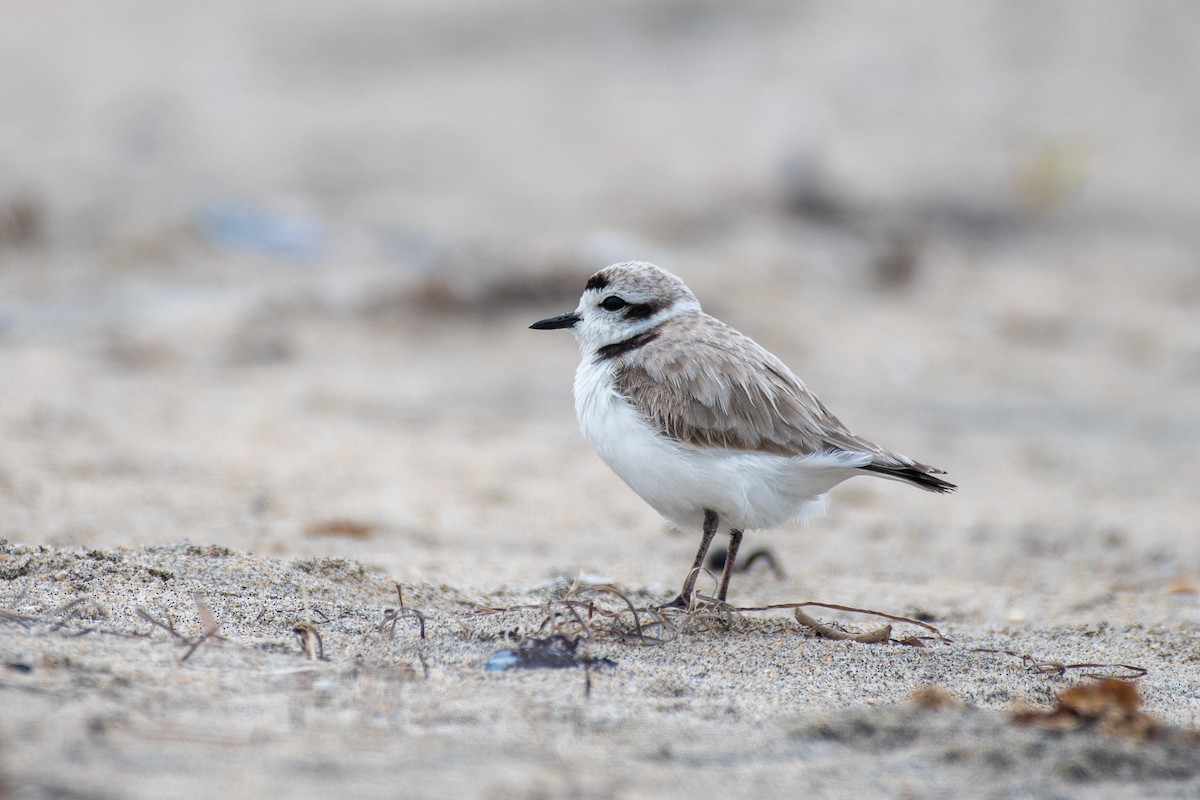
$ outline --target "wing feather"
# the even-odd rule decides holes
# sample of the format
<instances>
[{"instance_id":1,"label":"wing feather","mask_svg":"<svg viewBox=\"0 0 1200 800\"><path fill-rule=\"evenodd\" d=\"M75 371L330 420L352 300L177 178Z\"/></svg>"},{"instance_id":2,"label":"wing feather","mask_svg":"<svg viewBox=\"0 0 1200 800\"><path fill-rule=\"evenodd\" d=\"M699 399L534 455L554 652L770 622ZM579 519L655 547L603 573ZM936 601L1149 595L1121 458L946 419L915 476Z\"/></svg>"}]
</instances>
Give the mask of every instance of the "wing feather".
<instances>
[{"instance_id":1,"label":"wing feather","mask_svg":"<svg viewBox=\"0 0 1200 800\"><path fill-rule=\"evenodd\" d=\"M719 447L793 457L840 451L870 455L876 472L896 473L903 480L911 469L924 473L938 473L934 469L887 450L851 433L785 364L754 341L716 319L703 314L665 322L659 336L637 351L637 358L620 358L616 366L616 384L622 395L667 436L700 447Z\"/></svg>"}]
</instances>

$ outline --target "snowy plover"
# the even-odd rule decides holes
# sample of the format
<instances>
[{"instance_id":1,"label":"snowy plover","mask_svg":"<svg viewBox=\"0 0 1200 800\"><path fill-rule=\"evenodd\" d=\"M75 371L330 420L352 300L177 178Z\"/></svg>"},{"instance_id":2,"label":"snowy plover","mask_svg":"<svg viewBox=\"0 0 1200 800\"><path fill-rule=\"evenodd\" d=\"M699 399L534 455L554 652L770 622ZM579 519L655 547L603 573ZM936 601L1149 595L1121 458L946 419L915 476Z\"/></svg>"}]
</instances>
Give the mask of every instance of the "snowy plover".
<instances>
[{"instance_id":1,"label":"snowy plover","mask_svg":"<svg viewBox=\"0 0 1200 800\"><path fill-rule=\"evenodd\" d=\"M898 480L938 494L953 491L956 486L935 476L945 473L852 434L785 364L748 337L702 311L696 297L677 276L644 261L612 265L591 276L575 311L533 323L533 330L572 328L583 357L574 377L574 399L581 430L604 462L657 512L680 530L702 529L701 544L675 604L687 606L710 543L720 528L729 529L730 543L717 599L724 601L743 532L801 519L825 508L829 489L860 473Z\"/></svg>"}]
</instances>

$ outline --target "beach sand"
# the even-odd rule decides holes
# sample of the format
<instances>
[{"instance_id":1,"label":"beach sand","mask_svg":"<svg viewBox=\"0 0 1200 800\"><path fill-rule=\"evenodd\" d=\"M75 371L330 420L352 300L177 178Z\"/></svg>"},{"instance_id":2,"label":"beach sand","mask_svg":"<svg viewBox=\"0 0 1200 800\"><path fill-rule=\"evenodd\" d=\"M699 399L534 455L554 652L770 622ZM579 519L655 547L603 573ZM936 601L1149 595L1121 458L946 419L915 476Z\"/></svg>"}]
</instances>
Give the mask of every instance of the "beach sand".
<instances>
[{"instance_id":1,"label":"beach sand","mask_svg":"<svg viewBox=\"0 0 1200 800\"><path fill-rule=\"evenodd\" d=\"M131 1L14 8L0 35L0 101L0 394L0 798L259 797L307 792L362 797L1196 797L1200 784L1200 185L1196 181L1196 13L1168 3L1057 5L1045 16L997 3L876 6L653 3L590 9L534 3L440 5L225 3L171 10ZM894 621L889 644L829 640L798 623L789 608L657 617L647 610L675 595L699 533L673 531L601 464L577 431L569 390L578 354L570 335L528 331L531 321L572 309L589 273L626 257L652 260L684 277L707 309L780 355L854 432L947 471L960 490L945 497L862 477L834 489L829 513L804 527L749 533L744 551L769 550L783 574L759 562L735 577L729 601L741 609L815 601L913 618L929 627ZM569 668L485 668L536 652L539 640L557 641ZM1096 723L1054 710L1071 688L1094 692ZM862 633L887 620L809 606L806 613ZM1140 710L1098 678L1132 677Z\"/></svg>"}]
</instances>

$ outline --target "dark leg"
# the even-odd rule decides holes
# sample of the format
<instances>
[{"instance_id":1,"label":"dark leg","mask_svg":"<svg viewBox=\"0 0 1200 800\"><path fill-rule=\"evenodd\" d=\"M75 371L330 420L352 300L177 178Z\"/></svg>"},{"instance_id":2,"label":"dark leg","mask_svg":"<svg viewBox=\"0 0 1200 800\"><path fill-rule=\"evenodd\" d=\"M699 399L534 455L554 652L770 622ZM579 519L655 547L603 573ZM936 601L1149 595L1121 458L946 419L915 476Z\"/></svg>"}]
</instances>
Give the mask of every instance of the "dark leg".
<instances>
[{"instance_id":1,"label":"dark leg","mask_svg":"<svg viewBox=\"0 0 1200 800\"><path fill-rule=\"evenodd\" d=\"M718 598L721 602L725 602L728 588L732 574L735 568L737 553L743 537L743 532L739 530L731 530L730 535L730 542L726 559L722 574L718 596Z\"/></svg>"},{"instance_id":2,"label":"dark leg","mask_svg":"<svg viewBox=\"0 0 1200 800\"><path fill-rule=\"evenodd\" d=\"M713 511L706 509L704 519L702 540L691 569L686 578L680 595L668 605L683 608L687 608L694 589L694 585L703 566L705 557L718 528L718 515Z\"/></svg>"}]
</instances>

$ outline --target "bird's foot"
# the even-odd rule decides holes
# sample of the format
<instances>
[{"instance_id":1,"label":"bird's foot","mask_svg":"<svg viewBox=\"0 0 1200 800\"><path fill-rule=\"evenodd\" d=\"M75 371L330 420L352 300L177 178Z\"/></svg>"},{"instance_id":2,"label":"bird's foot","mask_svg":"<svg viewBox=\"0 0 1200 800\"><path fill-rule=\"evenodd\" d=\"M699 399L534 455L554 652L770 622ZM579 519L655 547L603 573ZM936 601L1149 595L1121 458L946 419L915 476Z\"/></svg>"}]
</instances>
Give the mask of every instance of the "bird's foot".
<instances>
[{"instance_id":1,"label":"bird's foot","mask_svg":"<svg viewBox=\"0 0 1200 800\"><path fill-rule=\"evenodd\" d=\"M657 607L660 610L665 610L669 609L678 610L687 610L691 606L692 602L684 598L683 594L679 594L671 601Z\"/></svg>"},{"instance_id":2,"label":"bird's foot","mask_svg":"<svg viewBox=\"0 0 1200 800\"><path fill-rule=\"evenodd\" d=\"M693 592L688 599L683 594L678 595L671 601L656 608L661 611L681 611L689 613L715 614L721 616L727 616L733 611L733 607L724 600Z\"/></svg>"}]
</instances>

